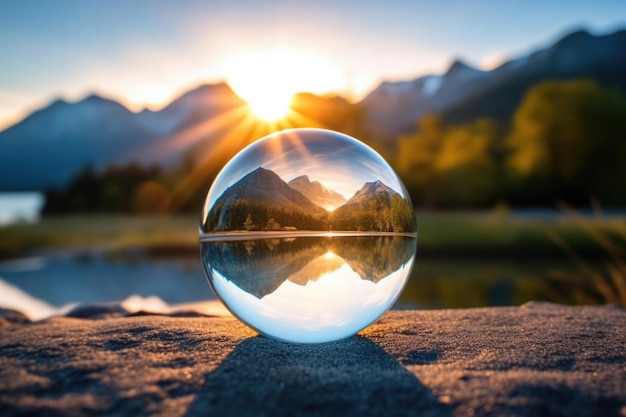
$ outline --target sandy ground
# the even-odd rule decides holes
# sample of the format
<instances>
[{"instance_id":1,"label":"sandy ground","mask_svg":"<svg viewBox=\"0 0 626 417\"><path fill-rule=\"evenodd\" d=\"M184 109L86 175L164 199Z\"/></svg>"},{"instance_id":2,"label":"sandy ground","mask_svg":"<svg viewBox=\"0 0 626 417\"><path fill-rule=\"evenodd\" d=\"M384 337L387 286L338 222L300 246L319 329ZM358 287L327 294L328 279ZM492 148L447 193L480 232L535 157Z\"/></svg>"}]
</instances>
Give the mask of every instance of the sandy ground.
<instances>
[{"instance_id":1,"label":"sandy ground","mask_svg":"<svg viewBox=\"0 0 626 417\"><path fill-rule=\"evenodd\" d=\"M626 416L626 311L618 307L567 307L533 302L521 307L430 311L393 311L357 336L339 342L316 345L291 345L259 337L231 317L209 317L179 313L177 317L84 308L73 315L34 322L7 310L0 312L0 416L44 415L85 416L100 415L235 416L332 415L435 416L474 416L497 415L532 416Z\"/></svg>"}]
</instances>

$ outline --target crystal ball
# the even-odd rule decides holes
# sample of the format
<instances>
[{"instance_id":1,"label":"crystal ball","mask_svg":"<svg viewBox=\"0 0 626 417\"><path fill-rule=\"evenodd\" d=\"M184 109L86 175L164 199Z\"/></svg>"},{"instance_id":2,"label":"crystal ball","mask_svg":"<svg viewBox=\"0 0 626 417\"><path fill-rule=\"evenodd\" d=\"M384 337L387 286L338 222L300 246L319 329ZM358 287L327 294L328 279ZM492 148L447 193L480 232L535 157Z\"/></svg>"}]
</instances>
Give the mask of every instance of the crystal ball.
<instances>
[{"instance_id":1,"label":"crystal ball","mask_svg":"<svg viewBox=\"0 0 626 417\"><path fill-rule=\"evenodd\" d=\"M276 340L299 343L322 343L349 337L371 324L394 304L409 278L414 261L417 242L415 214L407 191L388 163L375 151L355 138L333 131L307 128L285 130L271 134L249 145L229 161L215 179L205 200L200 225L201 259L211 288L231 313L260 334Z\"/></svg>"}]
</instances>

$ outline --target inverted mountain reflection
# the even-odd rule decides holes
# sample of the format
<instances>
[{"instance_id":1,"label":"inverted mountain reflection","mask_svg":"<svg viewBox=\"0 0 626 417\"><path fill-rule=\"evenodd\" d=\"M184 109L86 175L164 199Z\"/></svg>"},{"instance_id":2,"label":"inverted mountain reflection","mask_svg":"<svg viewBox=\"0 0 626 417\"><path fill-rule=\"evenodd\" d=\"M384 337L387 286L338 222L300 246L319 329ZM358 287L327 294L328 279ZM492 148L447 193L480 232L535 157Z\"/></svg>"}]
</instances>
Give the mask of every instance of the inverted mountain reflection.
<instances>
[{"instance_id":1,"label":"inverted mountain reflection","mask_svg":"<svg viewBox=\"0 0 626 417\"><path fill-rule=\"evenodd\" d=\"M240 318L254 328L271 328L275 336L286 339L293 338L293 332L302 333L297 337L302 340L318 340L322 331L326 337L348 335L348 329L363 328L392 305L404 287L414 259L416 238L398 235L380 236L310 237L257 239L230 241L210 241L202 243L202 256L212 287L229 308L236 309Z\"/></svg>"},{"instance_id":2,"label":"inverted mountain reflection","mask_svg":"<svg viewBox=\"0 0 626 417\"><path fill-rule=\"evenodd\" d=\"M202 244L202 256L205 263L242 289L258 298L271 294L286 280L305 286L311 281L315 281L325 274L333 273L346 263L361 279L376 283L399 269L414 256L415 238L403 236L352 236L350 237L309 237L274 239L252 239L248 240L207 242Z\"/></svg>"}]
</instances>

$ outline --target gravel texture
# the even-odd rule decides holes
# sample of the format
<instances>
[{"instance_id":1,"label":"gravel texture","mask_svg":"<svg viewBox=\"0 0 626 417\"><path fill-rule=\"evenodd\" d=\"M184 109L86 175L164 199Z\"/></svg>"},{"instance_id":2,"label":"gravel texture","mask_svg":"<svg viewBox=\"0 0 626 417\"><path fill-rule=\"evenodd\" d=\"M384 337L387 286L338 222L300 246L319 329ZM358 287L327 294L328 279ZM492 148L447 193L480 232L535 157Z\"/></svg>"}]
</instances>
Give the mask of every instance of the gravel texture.
<instances>
[{"instance_id":1,"label":"gravel texture","mask_svg":"<svg viewBox=\"0 0 626 417\"><path fill-rule=\"evenodd\" d=\"M427 311L392 311L356 336L339 342L314 345L287 344L259 337L232 317L170 316L132 314L85 308L73 317L57 317L34 323L14 311L0 311L0 416L44 415L83 416L104 415L129 416L150 415L185 416L381 415L388 416L626 416L626 311L618 306L568 307L542 303L530 303L520 307Z\"/></svg>"}]
</instances>

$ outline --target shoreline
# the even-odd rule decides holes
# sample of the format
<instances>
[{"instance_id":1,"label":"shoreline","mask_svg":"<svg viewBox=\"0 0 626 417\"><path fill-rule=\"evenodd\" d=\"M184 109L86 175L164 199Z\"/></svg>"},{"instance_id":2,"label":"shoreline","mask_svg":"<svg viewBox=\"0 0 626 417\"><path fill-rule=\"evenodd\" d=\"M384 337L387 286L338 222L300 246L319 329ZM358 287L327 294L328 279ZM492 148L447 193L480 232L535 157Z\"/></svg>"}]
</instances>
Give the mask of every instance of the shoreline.
<instances>
[{"instance_id":1,"label":"shoreline","mask_svg":"<svg viewBox=\"0 0 626 417\"><path fill-rule=\"evenodd\" d=\"M315 237L329 238L340 237L403 237L418 238L418 233L373 232L345 231L303 231L238 231L226 232L204 233L200 235L199 243L210 242L248 240L280 238Z\"/></svg>"}]
</instances>

